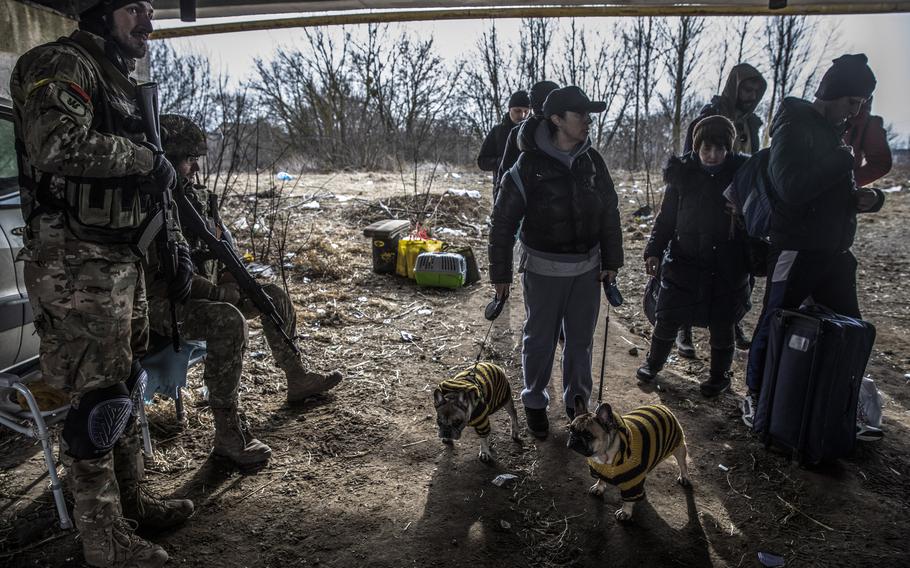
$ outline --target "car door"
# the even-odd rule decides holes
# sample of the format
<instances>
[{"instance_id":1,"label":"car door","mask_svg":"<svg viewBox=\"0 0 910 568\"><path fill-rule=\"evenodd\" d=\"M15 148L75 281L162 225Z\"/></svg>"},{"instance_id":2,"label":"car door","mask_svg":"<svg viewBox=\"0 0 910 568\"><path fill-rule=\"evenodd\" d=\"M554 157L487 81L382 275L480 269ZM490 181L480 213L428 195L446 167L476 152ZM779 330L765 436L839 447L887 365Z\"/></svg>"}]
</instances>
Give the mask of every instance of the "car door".
<instances>
[{"instance_id":1,"label":"car door","mask_svg":"<svg viewBox=\"0 0 910 568\"><path fill-rule=\"evenodd\" d=\"M22 245L22 231L24 224L21 213L14 139L10 106L7 101L0 99L0 371L37 356L38 348L38 339L34 331L32 312L28 300L23 278L23 263L14 261Z\"/></svg>"}]
</instances>

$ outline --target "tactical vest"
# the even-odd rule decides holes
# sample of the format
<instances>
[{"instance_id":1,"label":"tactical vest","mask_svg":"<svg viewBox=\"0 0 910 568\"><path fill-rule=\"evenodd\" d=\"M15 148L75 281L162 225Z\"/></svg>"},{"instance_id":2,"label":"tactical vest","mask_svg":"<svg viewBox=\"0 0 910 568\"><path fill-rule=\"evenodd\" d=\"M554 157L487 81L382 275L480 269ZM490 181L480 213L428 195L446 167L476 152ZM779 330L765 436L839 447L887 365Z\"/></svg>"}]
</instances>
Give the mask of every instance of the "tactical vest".
<instances>
[{"instance_id":1,"label":"tactical vest","mask_svg":"<svg viewBox=\"0 0 910 568\"><path fill-rule=\"evenodd\" d=\"M29 163L23 142L17 131L16 142L20 186L31 195L31 199L23 199L23 212L26 218L26 225L30 228L34 219L44 213L63 212L69 229L76 238L90 242L127 244L136 246L142 255L157 229L149 225L152 219L148 214L149 198L138 191L142 180L139 176L111 178L96 178L61 176L40 171ZM65 37L49 45L73 49L79 53L94 72L98 83L92 98L94 112L91 129L99 132L133 139L144 139L135 101L131 96L133 91L123 91L128 87L134 87L129 79L113 80L120 88L114 88L103 68L114 66L109 62L100 63L87 48L71 38Z\"/></svg>"}]
</instances>

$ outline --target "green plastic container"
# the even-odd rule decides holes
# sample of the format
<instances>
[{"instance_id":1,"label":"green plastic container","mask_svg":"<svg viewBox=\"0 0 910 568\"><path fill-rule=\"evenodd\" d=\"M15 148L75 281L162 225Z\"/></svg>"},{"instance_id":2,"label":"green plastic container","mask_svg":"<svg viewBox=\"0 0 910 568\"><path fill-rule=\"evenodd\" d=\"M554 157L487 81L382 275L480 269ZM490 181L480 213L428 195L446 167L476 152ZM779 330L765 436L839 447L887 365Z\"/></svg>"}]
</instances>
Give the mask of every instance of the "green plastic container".
<instances>
[{"instance_id":1,"label":"green plastic container","mask_svg":"<svg viewBox=\"0 0 910 568\"><path fill-rule=\"evenodd\" d=\"M445 252L429 252L418 255L415 267L415 279L418 285L430 287L453 288L461 287L465 284L467 268L464 256L455 253Z\"/></svg>"}]
</instances>

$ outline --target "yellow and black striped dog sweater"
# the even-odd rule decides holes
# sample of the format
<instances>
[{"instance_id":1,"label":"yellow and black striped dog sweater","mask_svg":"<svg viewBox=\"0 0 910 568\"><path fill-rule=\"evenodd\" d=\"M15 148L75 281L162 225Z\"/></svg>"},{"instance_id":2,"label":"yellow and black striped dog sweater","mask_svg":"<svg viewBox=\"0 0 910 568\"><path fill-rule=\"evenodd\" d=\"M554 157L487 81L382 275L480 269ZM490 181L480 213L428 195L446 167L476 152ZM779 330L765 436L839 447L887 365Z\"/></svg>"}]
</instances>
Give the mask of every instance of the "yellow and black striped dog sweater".
<instances>
[{"instance_id":1,"label":"yellow and black striped dog sweater","mask_svg":"<svg viewBox=\"0 0 910 568\"><path fill-rule=\"evenodd\" d=\"M478 403L474 409L467 425L475 428L476 433L481 437L486 438L491 430L489 420L489 415L502 408L511 397L511 392L505 372L501 366L490 363L479 363L459 373L454 377L446 380L439 384L437 388L444 395L461 391L474 392Z\"/></svg>"},{"instance_id":2,"label":"yellow and black striped dog sweater","mask_svg":"<svg viewBox=\"0 0 910 568\"><path fill-rule=\"evenodd\" d=\"M645 497L644 484L647 474L665 459L674 453L684 441L684 433L677 419L665 405L649 405L640 407L624 415L613 412L618 429L617 433L621 441L619 450L612 464L600 464L591 458L587 460L592 476L619 487L623 501L639 501Z\"/></svg>"}]
</instances>

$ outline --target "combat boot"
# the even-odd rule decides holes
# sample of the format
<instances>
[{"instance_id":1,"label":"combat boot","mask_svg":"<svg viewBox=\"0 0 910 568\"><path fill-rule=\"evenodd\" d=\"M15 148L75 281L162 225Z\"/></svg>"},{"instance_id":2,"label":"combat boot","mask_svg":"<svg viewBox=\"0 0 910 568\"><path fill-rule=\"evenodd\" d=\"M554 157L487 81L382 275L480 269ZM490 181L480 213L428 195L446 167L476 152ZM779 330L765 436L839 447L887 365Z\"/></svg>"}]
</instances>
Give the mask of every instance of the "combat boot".
<instances>
[{"instance_id":1,"label":"combat boot","mask_svg":"<svg viewBox=\"0 0 910 568\"><path fill-rule=\"evenodd\" d=\"M241 427L236 407L230 408L212 408L215 422L215 434L214 447L212 451L213 456L228 460L243 472L256 470L265 466L270 458L271 450L266 444L250 436L245 435Z\"/></svg>"},{"instance_id":2,"label":"combat boot","mask_svg":"<svg viewBox=\"0 0 910 568\"><path fill-rule=\"evenodd\" d=\"M194 503L187 499L166 499L156 496L149 490L145 481L144 463L137 424L135 420L118 441L113 450L115 473L120 492L120 501L124 517L135 520L143 530L158 531L168 529L185 522L194 513Z\"/></svg>"},{"instance_id":3,"label":"combat boot","mask_svg":"<svg viewBox=\"0 0 910 568\"><path fill-rule=\"evenodd\" d=\"M74 519L82 544L85 561L88 565L100 568L158 568L167 562L168 556L164 549L134 535L134 527L122 519L116 478L114 472L114 459L110 453L99 458L88 460L73 460L69 467L75 501Z\"/></svg>"},{"instance_id":4,"label":"combat boot","mask_svg":"<svg viewBox=\"0 0 910 568\"><path fill-rule=\"evenodd\" d=\"M339 371L332 371L327 374L308 371L299 355L284 349L273 349L276 362L286 375L288 389L287 398L289 403L301 402L309 397L326 392L340 383L343 377Z\"/></svg>"},{"instance_id":5,"label":"combat boot","mask_svg":"<svg viewBox=\"0 0 910 568\"><path fill-rule=\"evenodd\" d=\"M158 568L165 565L169 557L166 551L160 546L135 535L135 522L120 518L115 520L106 527L88 527L84 525L80 530L80 537L83 542L83 551L86 563L91 566L102 568Z\"/></svg>"}]
</instances>

